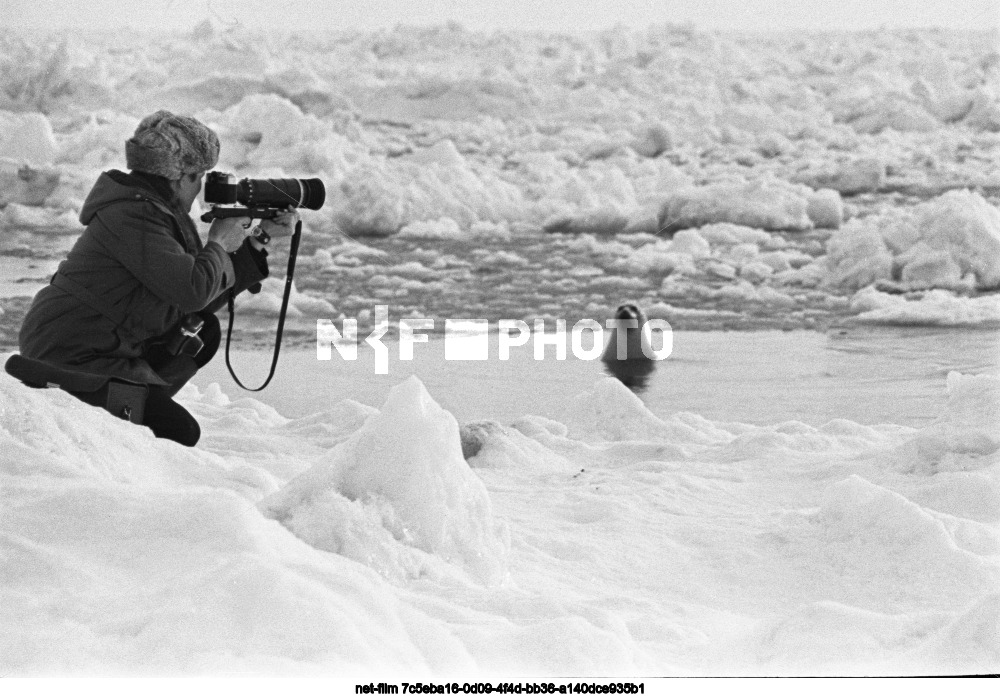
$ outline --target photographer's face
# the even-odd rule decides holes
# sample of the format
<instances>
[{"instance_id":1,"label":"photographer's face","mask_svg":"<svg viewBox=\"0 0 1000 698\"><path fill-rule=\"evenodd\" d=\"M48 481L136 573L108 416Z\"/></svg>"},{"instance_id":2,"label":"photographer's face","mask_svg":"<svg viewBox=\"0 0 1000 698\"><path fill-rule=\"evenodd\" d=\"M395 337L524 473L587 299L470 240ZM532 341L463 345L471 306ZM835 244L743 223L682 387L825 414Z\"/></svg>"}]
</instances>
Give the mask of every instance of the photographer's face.
<instances>
[{"instance_id":1,"label":"photographer's face","mask_svg":"<svg viewBox=\"0 0 1000 698\"><path fill-rule=\"evenodd\" d=\"M177 188L178 198L184 211L189 211L194 202L201 190L205 172L188 173L182 176L178 181Z\"/></svg>"}]
</instances>

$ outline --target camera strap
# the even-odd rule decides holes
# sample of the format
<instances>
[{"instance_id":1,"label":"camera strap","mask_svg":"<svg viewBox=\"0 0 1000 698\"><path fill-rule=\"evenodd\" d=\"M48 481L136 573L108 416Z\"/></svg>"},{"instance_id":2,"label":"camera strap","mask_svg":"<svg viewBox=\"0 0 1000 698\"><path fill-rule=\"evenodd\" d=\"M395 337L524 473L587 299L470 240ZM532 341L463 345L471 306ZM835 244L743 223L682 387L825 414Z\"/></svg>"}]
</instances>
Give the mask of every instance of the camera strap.
<instances>
[{"instance_id":1,"label":"camera strap","mask_svg":"<svg viewBox=\"0 0 1000 698\"><path fill-rule=\"evenodd\" d=\"M226 340L225 359L227 368L237 385L247 391L256 392L263 390L273 378L277 365L285 320L292 287L295 266L301 234L302 222L297 221L295 230L290 241L290 248L283 295L279 315L272 360L268 376L262 385L256 388L249 388L242 383L236 375L230 363L230 347L235 315L234 294L231 290L228 296L228 308L229 316Z\"/></svg>"}]
</instances>

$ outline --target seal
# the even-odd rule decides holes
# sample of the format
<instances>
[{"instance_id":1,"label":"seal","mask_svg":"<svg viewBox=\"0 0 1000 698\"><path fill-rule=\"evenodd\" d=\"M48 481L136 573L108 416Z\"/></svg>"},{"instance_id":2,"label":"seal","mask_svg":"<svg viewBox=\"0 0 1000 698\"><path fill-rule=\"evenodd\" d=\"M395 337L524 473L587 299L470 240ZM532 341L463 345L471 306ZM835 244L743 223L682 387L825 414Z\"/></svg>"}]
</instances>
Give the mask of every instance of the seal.
<instances>
[{"instance_id":1,"label":"seal","mask_svg":"<svg viewBox=\"0 0 1000 698\"><path fill-rule=\"evenodd\" d=\"M649 356L651 344L648 330L645 326L648 320L644 312L636 304L628 303L618 307L612 319L621 323L612 328L610 336L601 357L606 371L636 393L642 392L647 386L650 377L655 370L657 361ZM623 343L621 338L624 333Z\"/></svg>"}]
</instances>

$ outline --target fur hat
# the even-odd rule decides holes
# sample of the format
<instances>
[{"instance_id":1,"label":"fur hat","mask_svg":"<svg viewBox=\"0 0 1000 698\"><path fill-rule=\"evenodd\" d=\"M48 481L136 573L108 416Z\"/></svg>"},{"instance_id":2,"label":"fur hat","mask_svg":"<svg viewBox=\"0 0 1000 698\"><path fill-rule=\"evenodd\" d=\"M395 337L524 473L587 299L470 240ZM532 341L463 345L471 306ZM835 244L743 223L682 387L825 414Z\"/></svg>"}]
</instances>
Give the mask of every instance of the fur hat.
<instances>
[{"instance_id":1,"label":"fur hat","mask_svg":"<svg viewBox=\"0 0 1000 698\"><path fill-rule=\"evenodd\" d=\"M129 169L159 176L175 181L185 174L210 170L217 163L220 147L219 139L212 130L194 118L177 115L165 110L161 110L141 120L132 138L125 143L126 162Z\"/></svg>"}]
</instances>

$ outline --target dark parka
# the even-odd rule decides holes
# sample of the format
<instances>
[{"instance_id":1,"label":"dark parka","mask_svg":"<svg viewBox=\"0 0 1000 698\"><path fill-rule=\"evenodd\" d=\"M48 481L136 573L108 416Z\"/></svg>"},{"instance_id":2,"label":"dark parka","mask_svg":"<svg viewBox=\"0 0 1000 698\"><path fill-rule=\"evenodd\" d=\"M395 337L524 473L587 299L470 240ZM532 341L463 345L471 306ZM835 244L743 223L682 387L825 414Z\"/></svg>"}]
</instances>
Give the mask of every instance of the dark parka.
<instances>
[{"instance_id":1,"label":"dark parka","mask_svg":"<svg viewBox=\"0 0 1000 698\"><path fill-rule=\"evenodd\" d=\"M166 384L142 357L149 342L174 327L184 314L202 310L213 312L223 306L230 289L238 293L267 277L266 253L254 250L247 242L231 255L216 242L202 243L189 213L182 211L166 189L153 178L114 170L102 173L84 203L79 220L86 228L56 272L102 299L117 315L126 318L120 325L55 283L37 293L21 327L19 342L21 355L69 368L155 385Z\"/></svg>"}]
</instances>

